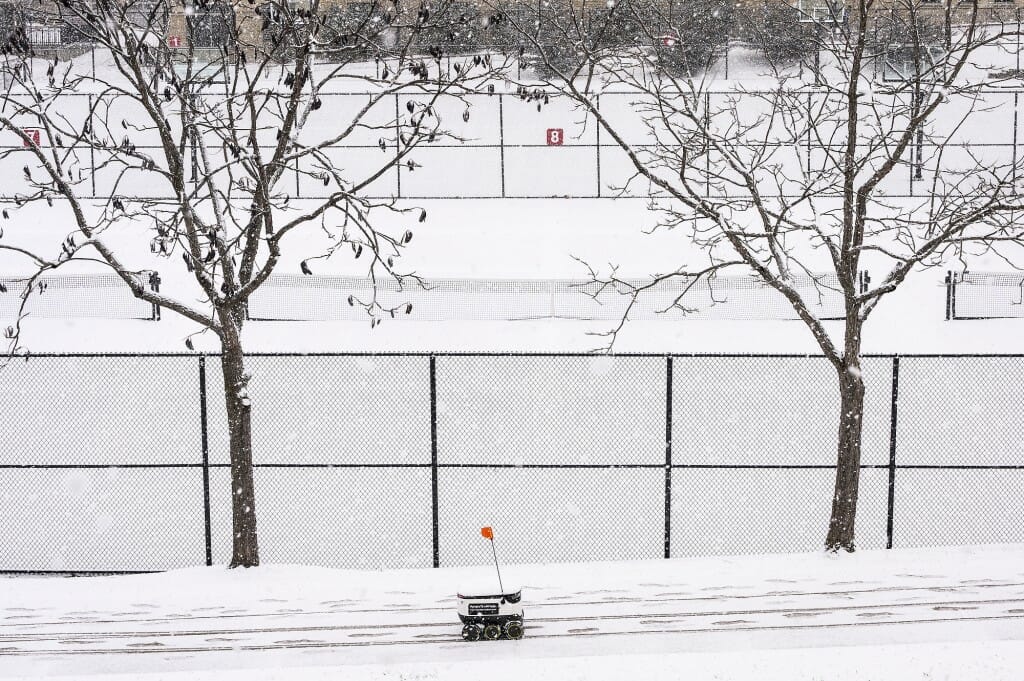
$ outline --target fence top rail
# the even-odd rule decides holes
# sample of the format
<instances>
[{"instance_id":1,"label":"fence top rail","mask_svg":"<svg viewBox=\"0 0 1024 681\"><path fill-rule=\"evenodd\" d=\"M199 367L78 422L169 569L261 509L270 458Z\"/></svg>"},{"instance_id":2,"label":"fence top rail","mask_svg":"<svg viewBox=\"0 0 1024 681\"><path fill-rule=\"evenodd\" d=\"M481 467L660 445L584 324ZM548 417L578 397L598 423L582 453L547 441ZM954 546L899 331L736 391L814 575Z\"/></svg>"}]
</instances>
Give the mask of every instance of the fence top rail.
<instances>
[{"instance_id":1,"label":"fence top rail","mask_svg":"<svg viewBox=\"0 0 1024 681\"><path fill-rule=\"evenodd\" d=\"M619 358L656 358L695 359L708 358L825 359L824 354L810 353L717 353L695 352L691 353L657 352L542 352L520 351L343 351L337 352L246 352L246 357L451 357L594 358L604 357ZM33 359L54 358L186 358L221 357L221 352L40 352L14 355L9 359L29 361ZM1024 359L1024 353L863 353L860 358L867 359L964 359L969 358Z\"/></svg>"},{"instance_id":2,"label":"fence top rail","mask_svg":"<svg viewBox=\"0 0 1024 681\"><path fill-rule=\"evenodd\" d=\"M1007 272L981 271L966 271L959 274L958 279L952 283L959 285L1007 286L1016 288L1024 287L1024 272L1018 271Z\"/></svg>"}]
</instances>

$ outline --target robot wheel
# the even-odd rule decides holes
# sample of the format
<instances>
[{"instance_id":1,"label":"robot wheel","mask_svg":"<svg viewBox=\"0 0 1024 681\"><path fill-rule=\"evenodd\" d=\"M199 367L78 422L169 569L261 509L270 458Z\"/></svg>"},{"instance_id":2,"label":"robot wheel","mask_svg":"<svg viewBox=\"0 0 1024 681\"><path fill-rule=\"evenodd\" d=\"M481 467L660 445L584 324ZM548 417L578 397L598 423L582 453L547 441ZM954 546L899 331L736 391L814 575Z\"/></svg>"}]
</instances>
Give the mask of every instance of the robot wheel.
<instances>
[{"instance_id":1,"label":"robot wheel","mask_svg":"<svg viewBox=\"0 0 1024 681\"><path fill-rule=\"evenodd\" d=\"M504 627L504 633L507 638L513 640L517 640L522 638L524 634L524 627L522 621L518 620L509 620Z\"/></svg>"}]
</instances>

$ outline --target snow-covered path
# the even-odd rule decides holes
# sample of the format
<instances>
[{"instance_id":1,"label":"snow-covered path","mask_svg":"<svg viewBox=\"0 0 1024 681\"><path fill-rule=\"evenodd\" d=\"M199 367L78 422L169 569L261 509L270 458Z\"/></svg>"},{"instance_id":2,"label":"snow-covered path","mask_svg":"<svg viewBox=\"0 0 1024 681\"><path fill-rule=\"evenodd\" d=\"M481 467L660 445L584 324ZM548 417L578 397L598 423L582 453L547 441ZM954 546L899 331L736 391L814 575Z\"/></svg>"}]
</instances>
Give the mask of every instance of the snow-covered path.
<instances>
[{"instance_id":1,"label":"snow-covered path","mask_svg":"<svg viewBox=\"0 0 1024 681\"><path fill-rule=\"evenodd\" d=\"M0 579L0 678L115 678L118 673L137 678L219 678L227 670L247 670L250 679L327 678L344 670L345 678L470 678L481 674L480 665L494 665L502 675L542 678L623 678L623 666L649 678L678 678L685 664L687 678L900 678L1017 678L1024 657L1024 546L867 552L838 558L814 554L576 565L510 566L505 574L523 583L527 630L522 642L461 642L452 592L467 580L488 583L486 568L377 572L357 572L272 565L246 572L209 568L119 578ZM801 675L791 656L800 650L803 659L825 657L834 646L850 648L849 675ZM882 648L893 648L890 664L881 664ZM758 676L750 676L736 664L754 665Z\"/></svg>"},{"instance_id":2,"label":"snow-covered path","mask_svg":"<svg viewBox=\"0 0 1024 681\"><path fill-rule=\"evenodd\" d=\"M807 629L1024 619L1024 582L959 584L910 587L855 588L821 592L775 591L748 595L682 596L655 593L648 596L622 596L579 593L561 597L567 600L532 605L527 630L530 639L740 631L794 631ZM192 653L295 649L310 649L457 643L460 637L449 616L455 603L446 607L340 608L317 612L233 613L206 616L100 620L74 619L66 622L26 623L14 625L20 632L0 634L0 656L53 655L61 656L147 653Z\"/></svg>"}]
</instances>

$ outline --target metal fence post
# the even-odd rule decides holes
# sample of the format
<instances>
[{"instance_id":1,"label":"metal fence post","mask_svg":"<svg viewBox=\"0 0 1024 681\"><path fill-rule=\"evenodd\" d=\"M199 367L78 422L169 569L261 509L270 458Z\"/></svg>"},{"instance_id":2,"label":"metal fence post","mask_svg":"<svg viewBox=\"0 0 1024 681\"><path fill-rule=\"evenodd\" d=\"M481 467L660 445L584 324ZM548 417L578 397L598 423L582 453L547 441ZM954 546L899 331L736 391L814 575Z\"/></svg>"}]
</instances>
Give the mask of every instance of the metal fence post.
<instances>
[{"instance_id":1,"label":"metal fence post","mask_svg":"<svg viewBox=\"0 0 1024 681\"><path fill-rule=\"evenodd\" d=\"M506 195L505 159L504 129L504 117L503 94L499 92L498 96L499 112L499 141L500 163L501 197L505 199Z\"/></svg>"},{"instance_id":2,"label":"metal fence post","mask_svg":"<svg viewBox=\"0 0 1024 681\"><path fill-rule=\"evenodd\" d=\"M900 359L898 355L893 357L892 366L891 406L890 429L890 452L888 472L887 534L886 548L891 549L893 545L895 484L896 466L897 429Z\"/></svg>"},{"instance_id":3,"label":"metal fence post","mask_svg":"<svg viewBox=\"0 0 1024 681\"><path fill-rule=\"evenodd\" d=\"M812 154L813 150L812 147L813 139L811 121L813 118L813 96L810 90L807 94L807 120L808 124L807 128L807 142L806 149L807 169L809 173L812 171L812 165L813 161Z\"/></svg>"},{"instance_id":4,"label":"metal fence post","mask_svg":"<svg viewBox=\"0 0 1024 681\"><path fill-rule=\"evenodd\" d=\"M858 274L858 292L861 294L866 294L870 287L871 279L868 270L861 270Z\"/></svg>"},{"instance_id":5,"label":"metal fence post","mask_svg":"<svg viewBox=\"0 0 1024 681\"><path fill-rule=\"evenodd\" d=\"M945 279L946 289L946 311L945 320L956 320L956 285L958 281L958 274L952 271L948 271Z\"/></svg>"},{"instance_id":6,"label":"metal fence post","mask_svg":"<svg viewBox=\"0 0 1024 681\"><path fill-rule=\"evenodd\" d=\"M1014 183L1017 181L1017 169L1016 164L1018 156L1018 132L1019 102L1020 92L1015 90L1013 99L1014 103L1013 110L1012 162L1012 179ZM1020 74L1020 68L1018 65L1017 73ZM1017 59L1019 63L1020 56L1018 52ZM1018 44L1020 41L1020 37L1018 34ZM1018 29L1019 27L1019 17L1018 19Z\"/></svg>"},{"instance_id":7,"label":"metal fence post","mask_svg":"<svg viewBox=\"0 0 1024 681\"><path fill-rule=\"evenodd\" d=\"M705 196L711 196L710 185L711 178L710 167L710 163L711 153L705 153ZM705 109L703 113L703 118L705 129L710 129L710 109L711 91L706 91L704 99Z\"/></svg>"},{"instance_id":8,"label":"metal fence post","mask_svg":"<svg viewBox=\"0 0 1024 681\"><path fill-rule=\"evenodd\" d=\"M401 162L402 146L401 141L402 139L400 130L401 122L399 96L397 91L394 96L395 126L395 142L396 146L394 167L396 172L396 197L400 199L402 195L401 182Z\"/></svg>"},{"instance_id":9,"label":"metal fence post","mask_svg":"<svg viewBox=\"0 0 1024 681\"><path fill-rule=\"evenodd\" d=\"M956 316L956 285L959 281L959 275L957 272L953 272L952 280L949 284L949 316L950 320L955 320Z\"/></svg>"},{"instance_id":10,"label":"metal fence post","mask_svg":"<svg viewBox=\"0 0 1024 681\"><path fill-rule=\"evenodd\" d=\"M96 198L96 171L95 148L95 144L90 144L89 148L90 160L90 176L91 198ZM95 131L93 119L93 97L91 94L87 96L88 116L87 123L90 133L95 135ZM93 69L95 76L95 65ZM92 53L95 54L95 48Z\"/></svg>"},{"instance_id":11,"label":"metal fence post","mask_svg":"<svg viewBox=\"0 0 1024 681\"><path fill-rule=\"evenodd\" d=\"M148 271L148 283L151 291L159 294L161 279L158 272L154 270ZM161 309L160 305L156 303L152 303L152 307L151 320L158 321L161 319Z\"/></svg>"},{"instance_id":12,"label":"metal fence post","mask_svg":"<svg viewBox=\"0 0 1024 681\"><path fill-rule=\"evenodd\" d=\"M952 275L951 271L947 271L944 282L946 286L945 316L945 320L951 320L951 310L950 306L951 298L951 285Z\"/></svg>"},{"instance_id":13,"label":"metal fence post","mask_svg":"<svg viewBox=\"0 0 1024 681\"><path fill-rule=\"evenodd\" d=\"M673 393L673 356L666 356L666 394L665 419L666 423L665 438L666 446L665 469L665 505L664 528L664 557L667 559L671 557L671 509L672 487L672 439L673 417L672 413Z\"/></svg>"},{"instance_id":14,"label":"metal fence post","mask_svg":"<svg viewBox=\"0 0 1024 681\"><path fill-rule=\"evenodd\" d=\"M601 126L599 122L595 120L596 140L596 160L596 197L602 198L601 165ZM595 95L595 107L600 113L600 95Z\"/></svg>"},{"instance_id":15,"label":"metal fence post","mask_svg":"<svg viewBox=\"0 0 1024 681\"><path fill-rule=\"evenodd\" d=\"M203 475L204 507L205 546L206 558L206 566L213 565L212 557L211 520L210 497L209 465L208 430L206 377L206 356L202 354L199 358L200 421L201 425L202 465Z\"/></svg>"},{"instance_id":16,"label":"metal fence post","mask_svg":"<svg viewBox=\"0 0 1024 681\"><path fill-rule=\"evenodd\" d=\"M432 493L432 545L433 567L438 568L439 563L438 480L437 416L436 385L436 356L430 355L429 362L430 408L431 459Z\"/></svg>"}]
</instances>

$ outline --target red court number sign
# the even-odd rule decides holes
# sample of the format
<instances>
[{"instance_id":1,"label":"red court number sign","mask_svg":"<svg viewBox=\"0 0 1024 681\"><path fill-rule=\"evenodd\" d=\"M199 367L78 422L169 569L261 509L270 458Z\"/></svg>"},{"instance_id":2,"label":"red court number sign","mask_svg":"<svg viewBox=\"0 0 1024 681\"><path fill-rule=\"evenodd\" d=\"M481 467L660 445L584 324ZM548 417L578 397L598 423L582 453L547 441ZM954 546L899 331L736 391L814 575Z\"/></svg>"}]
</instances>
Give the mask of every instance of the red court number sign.
<instances>
[{"instance_id":1,"label":"red court number sign","mask_svg":"<svg viewBox=\"0 0 1024 681\"><path fill-rule=\"evenodd\" d=\"M167 37L168 48L178 48L182 47L182 38L179 36L172 36Z\"/></svg>"},{"instance_id":2,"label":"red court number sign","mask_svg":"<svg viewBox=\"0 0 1024 681\"><path fill-rule=\"evenodd\" d=\"M564 131L560 128L552 128L546 130L546 139L547 145L553 145L558 146L563 145L564 137Z\"/></svg>"},{"instance_id":3,"label":"red court number sign","mask_svg":"<svg viewBox=\"0 0 1024 681\"><path fill-rule=\"evenodd\" d=\"M37 146L39 146L41 142L41 133L40 129L32 128L27 128L22 131L32 140L32 142ZM25 140L23 140L23 147L30 147L31 145Z\"/></svg>"}]
</instances>

